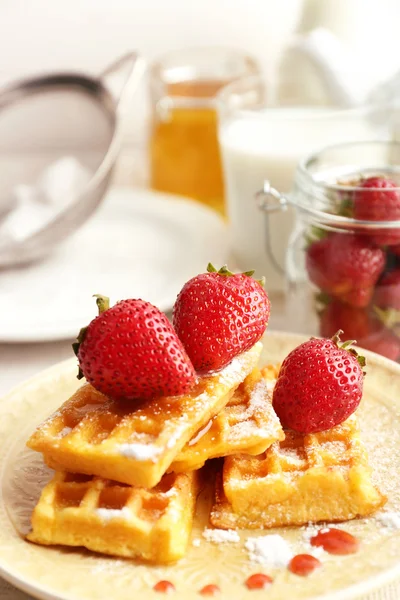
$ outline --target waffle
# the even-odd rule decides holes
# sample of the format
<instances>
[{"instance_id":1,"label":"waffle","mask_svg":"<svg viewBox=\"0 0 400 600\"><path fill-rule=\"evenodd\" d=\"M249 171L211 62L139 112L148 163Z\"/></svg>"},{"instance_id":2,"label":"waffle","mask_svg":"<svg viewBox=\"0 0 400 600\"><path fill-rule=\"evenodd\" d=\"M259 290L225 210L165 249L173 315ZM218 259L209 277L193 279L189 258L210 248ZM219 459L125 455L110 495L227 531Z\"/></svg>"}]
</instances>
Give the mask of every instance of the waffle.
<instances>
[{"instance_id":1,"label":"waffle","mask_svg":"<svg viewBox=\"0 0 400 600\"><path fill-rule=\"evenodd\" d=\"M151 562L168 563L176 561L185 554L192 526L199 483L197 473L165 475L159 484L150 490L128 486L112 481L85 475L57 472L52 480L44 489L32 516L32 530L27 539L38 544L51 545L83 546L96 552L125 557L137 557Z\"/></svg>"},{"instance_id":2,"label":"waffle","mask_svg":"<svg viewBox=\"0 0 400 600\"><path fill-rule=\"evenodd\" d=\"M119 481L124 483L151 488L158 483L176 456L193 435L228 403L237 387L256 366L262 349L262 345L259 341L250 350L235 358L224 370L200 379L190 394L182 396L157 398L133 408L128 401L115 401L103 395L88 384L83 386L53 415L36 430L28 441L28 447L43 453L46 463L56 470L83 473Z\"/></svg>"},{"instance_id":3,"label":"waffle","mask_svg":"<svg viewBox=\"0 0 400 600\"><path fill-rule=\"evenodd\" d=\"M273 409L269 390L277 376L277 369L273 366L269 366L260 371L257 367L237 389L229 403L219 414L215 416L186 444L170 467L170 471L179 472L185 472L202 467L207 459L226 456L240 452L255 455L265 451L273 442L284 439L284 434L278 418Z\"/></svg>"},{"instance_id":4,"label":"waffle","mask_svg":"<svg viewBox=\"0 0 400 600\"><path fill-rule=\"evenodd\" d=\"M360 439L356 416L352 415L347 421L332 429L321 433L304 435L290 431L285 432L286 436L284 441L274 443L265 453L255 457L242 454L226 458L216 486L216 500L211 512L211 523L218 528L266 528L290 525L300 525L310 522L329 521L342 521L368 515L382 506L386 500L374 486L371 480L371 470L368 465L366 452Z\"/></svg>"}]
</instances>

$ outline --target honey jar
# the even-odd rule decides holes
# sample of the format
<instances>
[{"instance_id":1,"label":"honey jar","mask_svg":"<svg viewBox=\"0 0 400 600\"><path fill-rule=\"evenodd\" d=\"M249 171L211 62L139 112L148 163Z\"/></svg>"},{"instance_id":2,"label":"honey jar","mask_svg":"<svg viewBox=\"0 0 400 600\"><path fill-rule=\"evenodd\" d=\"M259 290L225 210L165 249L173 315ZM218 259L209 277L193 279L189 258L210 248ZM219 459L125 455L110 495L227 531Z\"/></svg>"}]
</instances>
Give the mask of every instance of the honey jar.
<instances>
[{"instance_id":1,"label":"honey jar","mask_svg":"<svg viewBox=\"0 0 400 600\"><path fill-rule=\"evenodd\" d=\"M193 48L171 53L155 63L150 70L150 90L152 106L152 123L149 148L151 187L156 190L191 197L224 214L225 210L224 189L220 153L217 134L216 95L225 85L244 76L258 71L255 61L239 51L222 48Z\"/></svg>"}]
</instances>

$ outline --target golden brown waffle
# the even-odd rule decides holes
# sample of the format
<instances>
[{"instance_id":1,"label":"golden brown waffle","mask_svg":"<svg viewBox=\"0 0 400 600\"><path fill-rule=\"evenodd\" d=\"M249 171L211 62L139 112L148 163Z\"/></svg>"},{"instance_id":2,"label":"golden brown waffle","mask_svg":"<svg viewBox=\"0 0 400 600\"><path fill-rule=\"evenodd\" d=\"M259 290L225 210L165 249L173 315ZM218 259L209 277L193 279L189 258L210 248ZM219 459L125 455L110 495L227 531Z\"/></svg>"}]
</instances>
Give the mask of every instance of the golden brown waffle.
<instances>
[{"instance_id":1,"label":"golden brown waffle","mask_svg":"<svg viewBox=\"0 0 400 600\"><path fill-rule=\"evenodd\" d=\"M266 528L289 525L300 525L310 522L329 521L343 521L370 514L382 506L386 500L373 485L365 449L360 439L356 416L352 415L345 423L322 433L304 435L287 430L285 441L274 443L264 454L254 457L243 454L225 458L222 475L217 483L216 500L211 513L211 523L218 528Z\"/></svg>"},{"instance_id":2,"label":"golden brown waffle","mask_svg":"<svg viewBox=\"0 0 400 600\"><path fill-rule=\"evenodd\" d=\"M284 439L284 434L279 420L272 407L270 390L277 376L277 370L275 366L268 366L260 371L257 367L237 389L229 403L219 414L215 416L185 445L172 464L169 470L176 472L185 472L202 467L207 459L222 457L241 452L253 455L257 455L264 451L275 441Z\"/></svg>"},{"instance_id":3,"label":"golden brown waffle","mask_svg":"<svg viewBox=\"0 0 400 600\"><path fill-rule=\"evenodd\" d=\"M197 473L165 475L159 484L151 490L137 488L91 476L57 472L53 479L44 489L32 516L32 530L27 539L38 544L51 545L83 546L94 551L124 557L138 557L150 562L165 563L174 562L185 554L191 531L199 482Z\"/></svg>"},{"instance_id":4,"label":"golden brown waffle","mask_svg":"<svg viewBox=\"0 0 400 600\"><path fill-rule=\"evenodd\" d=\"M191 393L185 396L156 398L133 409L131 403L109 399L89 385L84 385L53 415L36 430L28 441L28 446L34 450L42 452L48 465L58 471L78 472L150 488L158 483L178 453L194 434L227 404L237 387L256 366L263 345L259 342L249 350L236 358L224 369L219 372L200 379Z\"/></svg>"}]
</instances>

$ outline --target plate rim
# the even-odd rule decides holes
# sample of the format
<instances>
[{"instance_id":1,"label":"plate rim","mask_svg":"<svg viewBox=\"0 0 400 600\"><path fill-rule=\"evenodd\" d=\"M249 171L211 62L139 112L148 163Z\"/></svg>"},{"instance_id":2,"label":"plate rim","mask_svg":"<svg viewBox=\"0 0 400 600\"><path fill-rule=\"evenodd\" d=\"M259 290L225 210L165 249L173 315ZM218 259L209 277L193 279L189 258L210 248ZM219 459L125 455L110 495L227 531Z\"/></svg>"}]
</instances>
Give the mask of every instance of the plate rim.
<instances>
[{"instance_id":1,"label":"plate rim","mask_svg":"<svg viewBox=\"0 0 400 600\"><path fill-rule=\"evenodd\" d=\"M312 597L310 600L353 600L369 594L380 588L388 585L400 577L400 557L399 562L392 567L353 585L345 589L322 595ZM3 567L2 559L0 555L0 577L18 589L40 600L65 600L69 597L68 593L62 595L48 590L46 586L38 582L32 583L24 578L19 577L15 571ZM77 360L72 357L46 368L14 387L0 398L0 402L12 402L14 396L23 393L24 389L39 383L43 379L51 378L55 374L69 367ZM370 351L362 349L363 354L373 363L385 368L397 375L400 376L400 365L389 359ZM269 330L265 335L267 340L270 337L289 340L299 344L307 340L310 336L298 333ZM0 464L0 474L2 477L5 467L5 459ZM3 492L0 486L0 501L3 502Z\"/></svg>"},{"instance_id":2,"label":"plate rim","mask_svg":"<svg viewBox=\"0 0 400 600\"><path fill-rule=\"evenodd\" d=\"M153 213L158 206L166 206L166 202L177 213L183 206L193 212L193 219L196 223L196 229L198 224L196 218L208 219L209 224L214 220L214 226L220 228L220 235L223 235L224 241L220 242L221 236L216 236L219 241L220 246L226 245L226 258L228 258L230 252L229 245L229 237L227 224L221 215L206 205L192 198L164 192L160 192L147 188L131 188L128 186L115 186L108 191L103 202L107 202L110 196L115 195L123 196L124 195L131 196L131 201L143 194L146 198L145 205L150 198L150 202L154 203L152 210ZM0 331L0 343L9 344L13 344L24 343L28 344L52 342L75 339L77 333L65 327L63 332L48 332L43 336L39 336L34 332L31 336L24 331L19 334L4 334ZM167 312L171 310L177 296L175 295L165 296L157 303L157 307L163 312Z\"/></svg>"}]
</instances>

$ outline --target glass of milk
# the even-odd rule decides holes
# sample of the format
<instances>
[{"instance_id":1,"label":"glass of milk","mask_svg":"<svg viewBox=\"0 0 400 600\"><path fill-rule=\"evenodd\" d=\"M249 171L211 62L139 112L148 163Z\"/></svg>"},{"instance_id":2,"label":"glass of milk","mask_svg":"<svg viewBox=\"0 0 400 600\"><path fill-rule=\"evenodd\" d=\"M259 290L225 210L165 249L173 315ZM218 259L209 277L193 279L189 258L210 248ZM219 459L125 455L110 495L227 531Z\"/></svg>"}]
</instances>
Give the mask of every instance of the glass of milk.
<instances>
[{"instance_id":1,"label":"glass of milk","mask_svg":"<svg viewBox=\"0 0 400 600\"><path fill-rule=\"evenodd\" d=\"M366 107L349 109L321 106L276 106L268 95L268 88L261 76L251 76L224 87L218 97L219 136L226 190L227 209L231 232L232 256L238 267L244 270L255 269L258 276L266 275L268 291L281 291L284 287L284 275L283 270L288 240L294 221L293 210L275 214L273 220L259 210L254 196L266 179L281 192L289 192L292 187L297 163L304 157L324 146L347 141L365 141L379 138L387 139L388 130L381 107Z\"/></svg>"}]
</instances>

